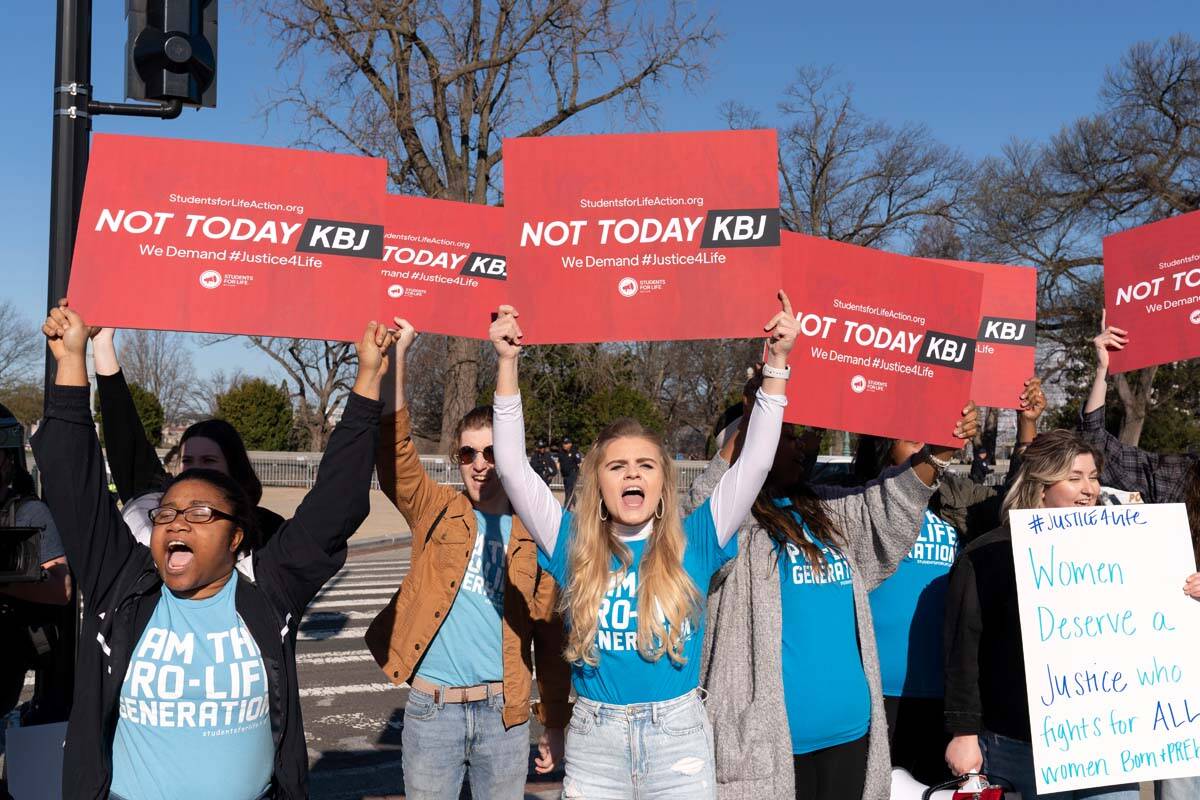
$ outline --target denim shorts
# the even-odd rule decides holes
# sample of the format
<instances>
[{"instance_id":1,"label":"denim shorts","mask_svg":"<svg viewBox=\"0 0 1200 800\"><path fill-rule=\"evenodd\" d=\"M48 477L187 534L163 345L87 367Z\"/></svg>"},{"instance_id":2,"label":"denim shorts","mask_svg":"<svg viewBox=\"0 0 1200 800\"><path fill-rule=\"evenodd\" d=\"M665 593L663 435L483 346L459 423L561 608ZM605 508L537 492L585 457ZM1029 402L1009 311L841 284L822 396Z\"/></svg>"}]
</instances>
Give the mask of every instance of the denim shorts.
<instances>
[{"instance_id":1,"label":"denim shorts","mask_svg":"<svg viewBox=\"0 0 1200 800\"><path fill-rule=\"evenodd\" d=\"M716 796L712 730L699 691L695 690L680 697L665 701L630 705L608 705L581 698L576 701L566 738L565 771L562 796L563 800L607 800L652 798L666 800L713 800Z\"/></svg>"}]
</instances>

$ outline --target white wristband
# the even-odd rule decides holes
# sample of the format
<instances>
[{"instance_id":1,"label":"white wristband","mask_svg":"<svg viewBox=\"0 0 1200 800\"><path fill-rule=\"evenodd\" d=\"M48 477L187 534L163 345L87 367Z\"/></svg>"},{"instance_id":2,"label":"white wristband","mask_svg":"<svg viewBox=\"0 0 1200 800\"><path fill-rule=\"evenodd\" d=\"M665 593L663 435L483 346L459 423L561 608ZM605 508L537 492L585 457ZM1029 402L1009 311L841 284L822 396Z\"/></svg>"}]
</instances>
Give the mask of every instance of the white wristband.
<instances>
[{"instance_id":1,"label":"white wristband","mask_svg":"<svg viewBox=\"0 0 1200 800\"><path fill-rule=\"evenodd\" d=\"M789 380L791 369L790 364L786 366L782 369L774 367L768 364L764 364L762 368L762 374L766 377L784 380Z\"/></svg>"}]
</instances>

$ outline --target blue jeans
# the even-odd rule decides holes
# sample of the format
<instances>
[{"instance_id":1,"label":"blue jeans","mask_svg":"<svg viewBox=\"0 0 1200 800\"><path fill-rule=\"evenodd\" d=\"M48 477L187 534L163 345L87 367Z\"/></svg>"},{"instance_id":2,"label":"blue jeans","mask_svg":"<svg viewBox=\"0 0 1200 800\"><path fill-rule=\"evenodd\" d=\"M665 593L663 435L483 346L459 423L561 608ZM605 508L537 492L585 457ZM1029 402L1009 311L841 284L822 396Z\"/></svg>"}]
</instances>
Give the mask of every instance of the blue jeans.
<instances>
[{"instance_id":1,"label":"blue jeans","mask_svg":"<svg viewBox=\"0 0 1200 800\"><path fill-rule=\"evenodd\" d=\"M1166 779L1155 782L1155 800L1195 800L1200 797L1200 777L1186 777L1184 778Z\"/></svg>"},{"instance_id":2,"label":"blue jeans","mask_svg":"<svg viewBox=\"0 0 1200 800\"><path fill-rule=\"evenodd\" d=\"M530 750L529 722L506 729L502 720L503 694L496 694L485 700L460 704L436 704L430 694L413 689L409 692L402 733L402 760L406 797L410 800L458 800L464 776L469 776L472 795L477 800L518 800L524 797Z\"/></svg>"},{"instance_id":3,"label":"blue jeans","mask_svg":"<svg viewBox=\"0 0 1200 800\"><path fill-rule=\"evenodd\" d=\"M712 731L699 691L695 690L672 700L627 706L602 704L583 698L577 699L567 733L562 800L642 800L647 799L712 800L716 797Z\"/></svg>"},{"instance_id":4,"label":"blue jeans","mask_svg":"<svg viewBox=\"0 0 1200 800\"><path fill-rule=\"evenodd\" d=\"M1139 800L1139 789L1137 784L1128 784L1099 788L1038 794L1036 790L1036 782L1032 748L1031 744L995 734L988 733L980 735L979 740L984 759L984 772L998 783L1003 779L1009 780L1025 800L1081 800L1085 798L1104 798L1108 800Z\"/></svg>"}]
</instances>

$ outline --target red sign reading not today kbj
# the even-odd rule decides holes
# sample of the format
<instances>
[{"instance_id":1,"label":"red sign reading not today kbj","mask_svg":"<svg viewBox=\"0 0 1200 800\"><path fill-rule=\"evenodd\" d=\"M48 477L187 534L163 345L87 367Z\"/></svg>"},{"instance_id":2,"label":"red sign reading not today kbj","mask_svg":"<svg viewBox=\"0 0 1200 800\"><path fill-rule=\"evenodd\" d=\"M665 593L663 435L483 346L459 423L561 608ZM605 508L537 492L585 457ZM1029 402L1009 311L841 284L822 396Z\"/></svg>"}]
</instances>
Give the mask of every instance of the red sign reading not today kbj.
<instances>
[{"instance_id":1,"label":"red sign reading not today kbj","mask_svg":"<svg viewBox=\"0 0 1200 800\"><path fill-rule=\"evenodd\" d=\"M784 285L800 325L800 334L791 358L792 370L785 421L892 438L958 446L952 430L971 396L983 277L974 272L880 251L787 232L783 233Z\"/></svg>"},{"instance_id":2,"label":"red sign reading not today kbj","mask_svg":"<svg viewBox=\"0 0 1200 800\"><path fill-rule=\"evenodd\" d=\"M386 161L360 157L244 145L97 134L93 141L69 288L72 303L90 323L118 327L346 340L357 340L378 311L379 263L383 255L383 202L386 186Z\"/></svg>"},{"instance_id":3,"label":"red sign reading not today kbj","mask_svg":"<svg viewBox=\"0 0 1200 800\"><path fill-rule=\"evenodd\" d=\"M1200 212L1192 212L1109 236L1103 240L1106 323L1128 331L1129 342L1125 350L1111 352L1110 363L1112 372L1122 372L1200 356Z\"/></svg>"},{"instance_id":4,"label":"red sign reading not today kbj","mask_svg":"<svg viewBox=\"0 0 1200 800\"><path fill-rule=\"evenodd\" d=\"M390 321L397 316L407 319L418 331L474 338L486 338L491 312L508 301L507 260L504 254L504 210L497 207L390 194L385 199L385 232L376 307L380 308L378 319Z\"/></svg>"},{"instance_id":5,"label":"red sign reading not today kbj","mask_svg":"<svg viewBox=\"0 0 1200 800\"><path fill-rule=\"evenodd\" d=\"M983 275L983 286L971 397L978 405L1000 408L1018 408L1025 381L1035 373L1037 298L1037 271L1031 267L966 262L937 259L930 262L940 265L928 278L932 284L941 279L943 267L958 268Z\"/></svg>"},{"instance_id":6,"label":"red sign reading not today kbj","mask_svg":"<svg viewBox=\"0 0 1200 800\"><path fill-rule=\"evenodd\" d=\"M719 132L515 138L504 142L506 237L511 302L521 311L522 327L528 343L557 343L745 337L762 336L762 326L777 310L780 259L776 137L774 131L725 131Z\"/></svg>"}]
</instances>

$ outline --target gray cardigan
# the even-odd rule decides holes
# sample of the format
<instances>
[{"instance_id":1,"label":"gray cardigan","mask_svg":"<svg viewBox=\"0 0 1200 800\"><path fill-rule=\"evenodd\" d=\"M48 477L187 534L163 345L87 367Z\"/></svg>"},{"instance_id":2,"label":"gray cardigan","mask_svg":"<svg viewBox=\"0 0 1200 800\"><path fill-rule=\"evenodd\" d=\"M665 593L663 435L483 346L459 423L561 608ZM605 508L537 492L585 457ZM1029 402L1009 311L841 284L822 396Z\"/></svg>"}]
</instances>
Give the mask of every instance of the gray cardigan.
<instances>
[{"instance_id":1,"label":"gray cardigan","mask_svg":"<svg viewBox=\"0 0 1200 800\"><path fill-rule=\"evenodd\" d=\"M795 797L793 757L783 690L781 654L782 614L777 554L771 537L749 516L738 532L738 555L715 576L708 600L708 614L700 681L708 692L707 709L713 727L718 800ZM851 566L858 639L871 699L868 762L863 800L889 800L891 789L891 763L879 663L868 593L893 573L920 533L924 511L937 487L927 487L907 465L885 471L878 480L854 489L813 485L835 524L849 541L849 551L843 554ZM709 496L729 464L718 455L692 485L689 501L696 506Z\"/></svg>"}]
</instances>

